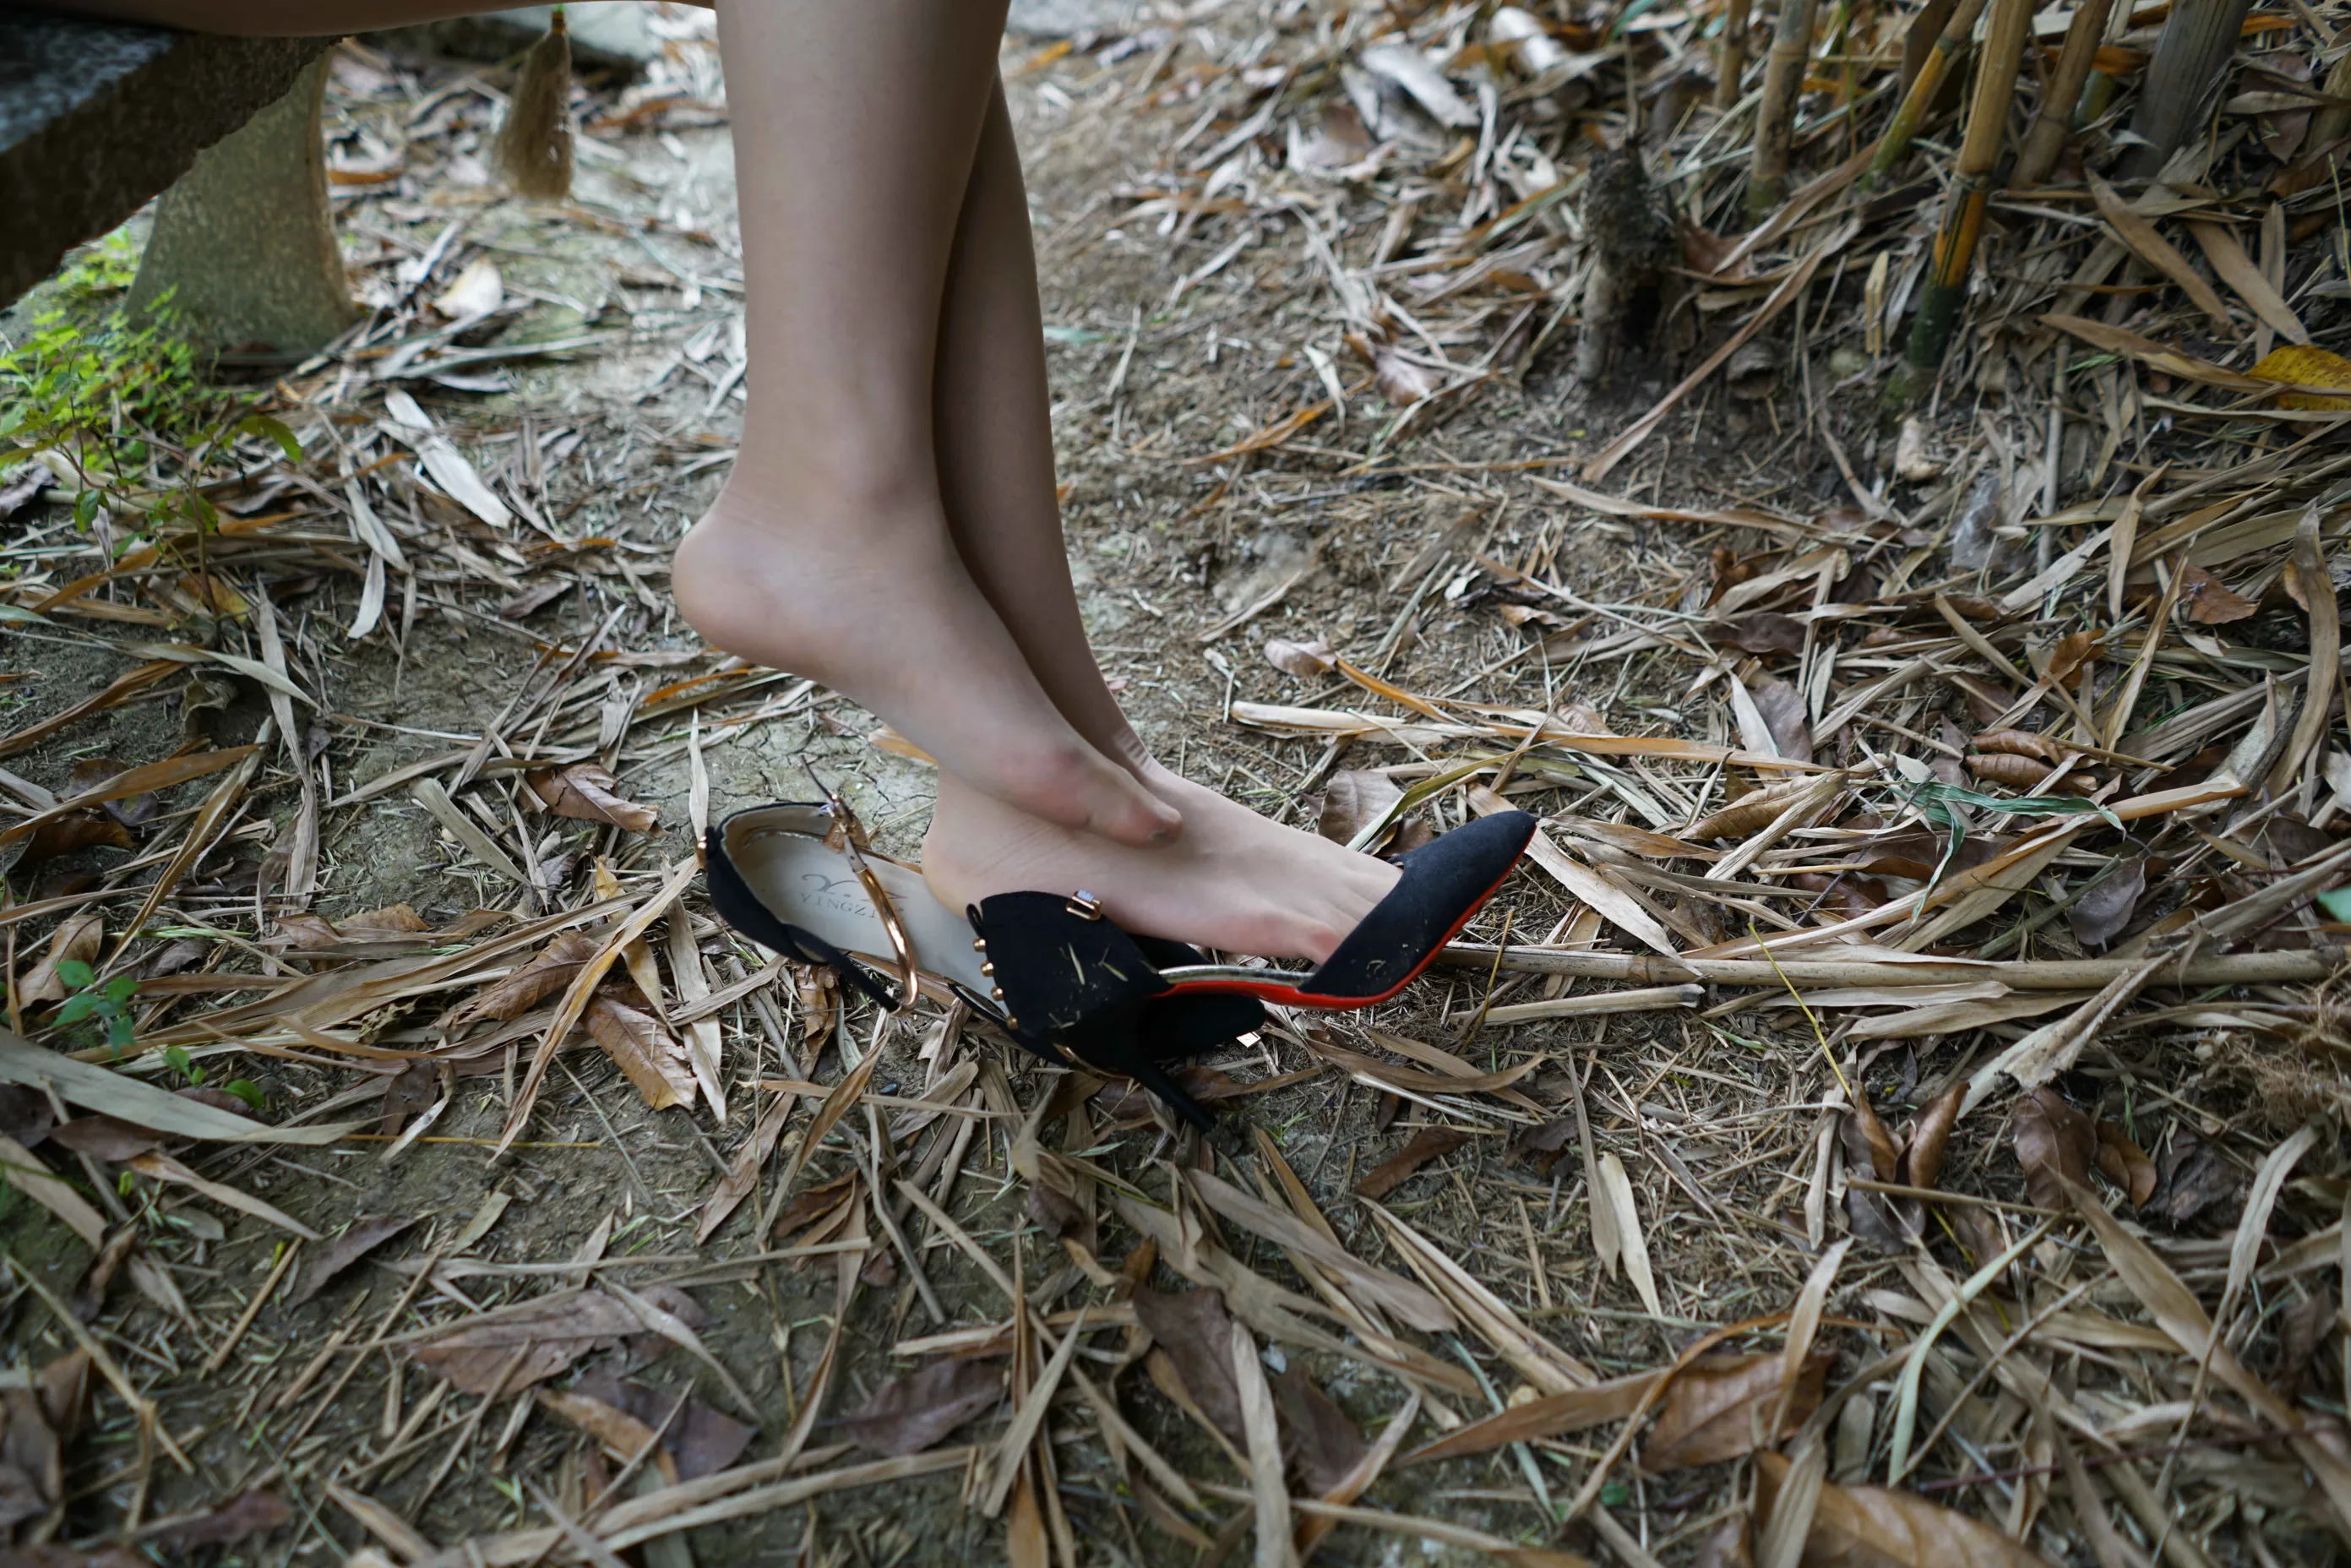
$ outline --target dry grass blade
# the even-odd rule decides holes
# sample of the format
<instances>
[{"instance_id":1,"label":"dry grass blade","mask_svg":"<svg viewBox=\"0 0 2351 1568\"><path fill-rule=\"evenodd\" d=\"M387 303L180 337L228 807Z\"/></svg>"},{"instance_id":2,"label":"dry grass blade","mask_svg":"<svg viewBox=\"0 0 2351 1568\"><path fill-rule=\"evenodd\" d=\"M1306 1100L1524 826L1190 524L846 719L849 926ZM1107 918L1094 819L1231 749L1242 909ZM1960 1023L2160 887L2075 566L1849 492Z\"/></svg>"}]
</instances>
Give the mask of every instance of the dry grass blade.
<instances>
[{"instance_id":1,"label":"dry grass blade","mask_svg":"<svg viewBox=\"0 0 2351 1568\"><path fill-rule=\"evenodd\" d=\"M1803 1540L1801 1562L1826 1568L1878 1563L1889 1568L2048 1568L2043 1559L1981 1522L1935 1505L1911 1494L1867 1487L1853 1487L1823 1483ZM1773 1452L1758 1455L1758 1509L1768 1520L1790 1475L1790 1462Z\"/></svg>"}]
</instances>

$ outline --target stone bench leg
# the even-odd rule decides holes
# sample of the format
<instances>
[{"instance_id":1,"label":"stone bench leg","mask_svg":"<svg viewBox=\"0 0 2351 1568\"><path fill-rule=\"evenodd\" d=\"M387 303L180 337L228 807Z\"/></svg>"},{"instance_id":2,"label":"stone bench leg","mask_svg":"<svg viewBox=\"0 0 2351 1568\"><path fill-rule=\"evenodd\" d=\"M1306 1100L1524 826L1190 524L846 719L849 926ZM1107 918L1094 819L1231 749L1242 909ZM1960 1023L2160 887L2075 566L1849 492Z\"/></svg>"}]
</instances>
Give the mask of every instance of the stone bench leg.
<instances>
[{"instance_id":1,"label":"stone bench leg","mask_svg":"<svg viewBox=\"0 0 2351 1568\"><path fill-rule=\"evenodd\" d=\"M326 65L323 57L304 69L290 90L235 132L199 154L192 169L162 195L131 298L133 311L141 310L168 289L186 327L197 340L221 349L257 349L298 358L319 349L344 330L357 316L329 215L321 118Z\"/></svg>"}]
</instances>

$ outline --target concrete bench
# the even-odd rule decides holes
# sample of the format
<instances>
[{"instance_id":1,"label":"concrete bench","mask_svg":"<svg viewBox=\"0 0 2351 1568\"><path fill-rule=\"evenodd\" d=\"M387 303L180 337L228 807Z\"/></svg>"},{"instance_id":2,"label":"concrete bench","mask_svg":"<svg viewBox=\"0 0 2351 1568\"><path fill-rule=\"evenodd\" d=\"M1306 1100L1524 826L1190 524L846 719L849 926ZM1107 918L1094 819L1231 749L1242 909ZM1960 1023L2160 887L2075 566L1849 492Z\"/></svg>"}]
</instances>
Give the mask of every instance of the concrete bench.
<instances>
[{"instance_id":1,"label":"concrete bench","mask_svg":"<svg viewBox=\"0 0 2351 1568\"><path fill-rule=\"evenodd\" d=\"M14 300L50 274L70 247L102 235L163 193L131 300L135 309L168 288L188 329L210 343L300 356L329 341L356 318L329 219L320 117L328 39L231 39L71 19L0 7L0 306Z\"/></svg>"}]
</instances>

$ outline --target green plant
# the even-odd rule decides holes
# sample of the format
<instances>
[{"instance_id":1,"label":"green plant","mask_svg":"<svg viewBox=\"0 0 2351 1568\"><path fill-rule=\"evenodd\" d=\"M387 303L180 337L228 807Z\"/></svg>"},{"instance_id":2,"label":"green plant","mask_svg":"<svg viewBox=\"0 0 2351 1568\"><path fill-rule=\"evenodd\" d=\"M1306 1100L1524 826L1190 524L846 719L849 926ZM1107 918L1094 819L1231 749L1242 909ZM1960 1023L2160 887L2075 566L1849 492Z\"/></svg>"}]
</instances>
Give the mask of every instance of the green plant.
<instances>
[{"instance_id":1,"label":"green plant","mask_svg":"<svg viewBox=\"0 0 2351 1568\"><path fill-rule=\"evenodd\" d=\"M201 557L203 537L218 525L218 512L202 492L206 483L239 471L236 442L244 436L271 443L289 463L301 460L302 445L284 423L240 407L234 394L206 382L168 292L138 316L119 310L92 324L55 310L40 316L26 341L0 355L0 437L41 453L75 476L75 522L88 529L102 507L130 533L160 538L183 528L193 532Z\"/></svg>"},{"instance_id":2,"label":"green plant","mask_svg":"<svg viewBox=\"0 0 2351 1568\"><path fill-rule=\"evenodd\" d=\"M59 276L59 287L69 295L84 298L121 292L135 282L141 257L140 248L126 230L118 229L82 249Z\"/></svg>"},{"instance_id":3,"label":"green plant","mask_svg":"<svg viewBox=\"0 0 2351 1568\"><path fill-rule=\"evenodd\" d=\"M134 1042L135 1026L128 1007L139 986L136 978L128 975L117 976L99 987L92 966L80 960L67 960L57 966L58 977L73 991L56 1012L51 1023L64 1028L85 1027L118 1053Z\"/></svg>"}]
</instances>

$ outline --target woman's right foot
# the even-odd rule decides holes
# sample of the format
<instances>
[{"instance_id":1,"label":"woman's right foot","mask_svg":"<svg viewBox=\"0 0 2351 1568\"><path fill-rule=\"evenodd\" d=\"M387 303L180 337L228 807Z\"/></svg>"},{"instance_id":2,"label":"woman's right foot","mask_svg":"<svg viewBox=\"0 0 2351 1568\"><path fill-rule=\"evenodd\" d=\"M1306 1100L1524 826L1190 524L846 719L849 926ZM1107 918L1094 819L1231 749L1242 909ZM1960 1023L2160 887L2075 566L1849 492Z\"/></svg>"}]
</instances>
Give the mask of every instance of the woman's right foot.
<instances>
[{"instance_id":1,"label":"woman's right foot","mask_svg":"<svg viewBox=\"0 0 2351 1568\"><path fill-rule=\"evenodd\" d=\"M1065 830L1015 810L944 770L922 858L931 890L951 909L962 910L995 894L1016 892L1090 893L1102 899L1107 914L1127 930L1229 953L1320 962L1397 883L1398 868L1309 832L1281 825L1155 765L1148 769L1154 789L1184 813L1185 833L1176 844L1137 850Z\"/></svg>"},{"instance_id":2,"label":"woman's right foot","mask_svg":"<svg viewBox=\"0 0 2351 1568\"><path fill-rule=\"evenodd\" d=\"M680 612L707 643L745 659L812 679L849 695L1016 815L1125 846L1168 845L1182 832L1181 812L1084 740L1051 704L996 613L971 580L936 509L915 484L856 505L796 502L788 508L729 487L674 553L671 582Z\"/></svg>"}]
</instances>

